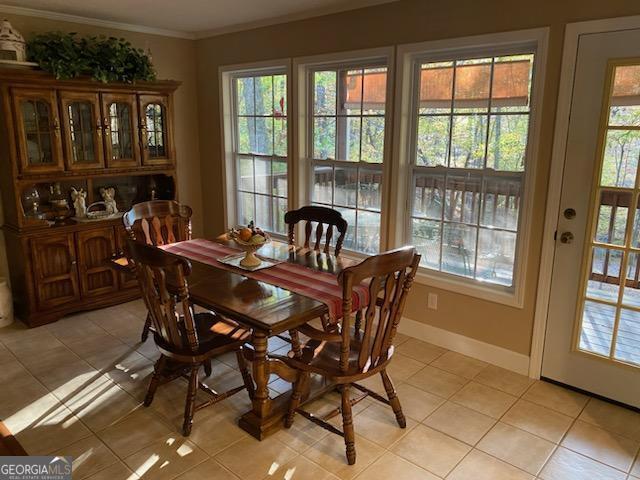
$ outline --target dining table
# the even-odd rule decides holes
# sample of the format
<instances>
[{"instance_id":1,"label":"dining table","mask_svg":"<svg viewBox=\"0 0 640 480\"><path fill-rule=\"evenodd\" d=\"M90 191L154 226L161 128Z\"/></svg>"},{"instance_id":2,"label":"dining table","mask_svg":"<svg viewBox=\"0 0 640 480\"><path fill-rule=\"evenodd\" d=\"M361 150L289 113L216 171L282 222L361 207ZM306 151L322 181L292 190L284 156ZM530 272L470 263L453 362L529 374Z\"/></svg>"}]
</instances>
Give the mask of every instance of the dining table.
<instances>
[{"instance_id":1,"label":"dining table","mask_svg":"<svg viewBox=\"0 0 640 480\"><path fill-rule=\"evenodd\" d=\"M312 296L293 291L270 282L253 278L250 272L220 264L216 261L202 261L182 248L194 240L161 247L173 253L188 258L193 268L188 278L189 293L192 303L226 316L252 332L250 355L252 377L255 384L255 391L252 399L252 409L240 417L238 426L260 440L282 428L290 396L288 391L272 398L268 386L271 376L275 375L292 384L297 373L280 360L269 356L268 348L269 338L284 334L329 313L328 305ZM284 242L273 239L258 251L257 256L275 263L287 263L306 268L313 272L333 275L337 285L337 277L344 268L354 264L356 260L320 251L290 245ZM317 376L309 382L303 400L307 402L334 388L327 380ZM233 249L237 245L225 235L212 240L217 244Z\"/></svg>"}]
</instances>

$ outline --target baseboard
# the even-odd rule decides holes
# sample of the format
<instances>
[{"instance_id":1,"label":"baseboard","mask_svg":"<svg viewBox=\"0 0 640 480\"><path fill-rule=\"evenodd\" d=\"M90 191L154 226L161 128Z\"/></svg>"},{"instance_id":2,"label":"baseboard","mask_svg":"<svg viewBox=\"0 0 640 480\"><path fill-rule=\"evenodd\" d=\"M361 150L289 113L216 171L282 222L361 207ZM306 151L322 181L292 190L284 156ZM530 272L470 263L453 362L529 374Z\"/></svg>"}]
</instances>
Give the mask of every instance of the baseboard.
<instances>
[{"instance_id":1,"label":"baseboard","mask_svg":"<svg viewBox=\"0 0 640 480\"><path fill-rule=\"evenodd\" d=\"M452 332L407 318L402 318L398 331L404 334L465 355L478 359L523 375L528 375L529 369L529 356Z\"/></svg>"}]
</instances>

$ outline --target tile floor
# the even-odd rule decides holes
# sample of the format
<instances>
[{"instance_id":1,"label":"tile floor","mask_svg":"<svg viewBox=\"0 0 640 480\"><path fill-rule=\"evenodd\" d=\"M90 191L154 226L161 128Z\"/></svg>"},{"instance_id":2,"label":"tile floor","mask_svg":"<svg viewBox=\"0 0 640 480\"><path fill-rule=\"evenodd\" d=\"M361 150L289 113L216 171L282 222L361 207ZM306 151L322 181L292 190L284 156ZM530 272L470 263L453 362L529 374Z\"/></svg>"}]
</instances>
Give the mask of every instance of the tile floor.
<instances>
[{"instance_id":1,"label":"tile floor","mask_svg":"<svg viewBox=\"0 0 640 480\"><path fill-rule=\"evenodd\" d=\"M354 467L346 464L342 440L298 416L292 430L282 431L260 443L236 427L237 417L250 407L244 392L196 414L192 435L187 440L179 434L186 385L180 380L160 388L151 408L140 406L157 353L152 341L138 343L145 312L140 301L77 315L47 326L28 330L18 324L0 330L0 416L30 454L66 454L74 457L74 479L257 479L436 479L469 480L532 479L555 480L640 480L640 415L544 382L536 382L477 360L401 335L390 369L408 420L407 429L398 429L391 410L368 398L355 407L358 461ZM213 376L206 382L216 389L241 383L233 355L227 355L214 362ZM317 413L328 411L338 404L338 395L330 394L307 407ZM274 393L287 391L288 383L276 379L269 385ZM372 388L382 392L381 382L376 377L365 382ZM271 350L286 349L285 343L273 340Z\"/></svg>"}]
</instances>

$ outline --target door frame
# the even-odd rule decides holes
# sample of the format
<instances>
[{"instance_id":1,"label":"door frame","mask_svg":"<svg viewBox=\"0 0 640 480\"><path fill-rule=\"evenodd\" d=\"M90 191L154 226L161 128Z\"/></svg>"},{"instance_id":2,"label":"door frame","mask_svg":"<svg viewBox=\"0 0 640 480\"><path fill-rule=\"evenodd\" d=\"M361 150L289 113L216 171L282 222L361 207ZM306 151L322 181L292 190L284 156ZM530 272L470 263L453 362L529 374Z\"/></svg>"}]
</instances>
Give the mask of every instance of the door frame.
<instances>
[{"instance_id":1,"label":"door frame","mask_svg":"<svg viewBox=\"0 0 640 480\"><path fill-rule=\"evenodd\" d=\"M590 21L571 23L566 25L556 115L545 215L542 248L538 279L529 367L529 376L538 379L541 374L546 328L548 319L554 258L557 244L555 238L559 218L564 166L566 157L574 79L577 60L579 39L581 35L636 29L640 29L640 15Z\"/></svg>"}]
</instances>

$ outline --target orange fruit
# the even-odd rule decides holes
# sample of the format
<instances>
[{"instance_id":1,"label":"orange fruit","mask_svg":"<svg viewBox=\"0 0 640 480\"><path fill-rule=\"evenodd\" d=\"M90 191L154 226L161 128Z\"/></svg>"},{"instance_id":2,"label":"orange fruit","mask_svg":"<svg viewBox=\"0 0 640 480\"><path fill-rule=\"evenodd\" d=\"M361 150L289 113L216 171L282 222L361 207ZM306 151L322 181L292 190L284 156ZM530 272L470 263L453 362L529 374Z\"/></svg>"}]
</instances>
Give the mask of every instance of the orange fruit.
<instances>
[{"instance_id":1,"label":"orange fruit","mask_svg":"<svg viewBox=\"0 0 640 480\"><path fill-rule=\"evenodd\" d=\"M247 228L244 228L239 231L239 238L243 241L247 241L251 238L253 234L251 229Z\"/></svg>"}]
</instances>

